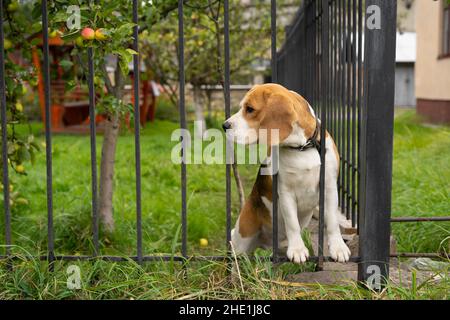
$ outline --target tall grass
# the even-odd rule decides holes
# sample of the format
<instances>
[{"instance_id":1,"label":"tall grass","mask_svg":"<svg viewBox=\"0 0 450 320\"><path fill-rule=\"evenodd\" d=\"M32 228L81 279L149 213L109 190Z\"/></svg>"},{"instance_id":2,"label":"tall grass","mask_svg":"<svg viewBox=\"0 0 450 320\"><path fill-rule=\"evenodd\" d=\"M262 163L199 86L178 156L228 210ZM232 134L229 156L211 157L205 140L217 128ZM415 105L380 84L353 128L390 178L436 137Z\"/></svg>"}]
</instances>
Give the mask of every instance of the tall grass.
<instances>
[{"instance_id":1,"label":"tall grass","mask_svg":"<svg viewBox=\"0 0 450 320\"><path fill-rule=\"evenodd\" d=\"M4 260L0 266L0 298L76 299L215 298L309 299L388 298L394 299L415 298L448 298L448 277L437 284L430 280L413 291L391 284L382 294L364 290L354 284L343 286L293 286L282 281L284 275L310 269L314 266L299 267L289 264L274 269L268 263L246 261L241 265L242 283L229 280L227 264L220 262L188 262L189 277L185 277L179 263L149 263L141 267L133 262L113 263L102 261L74 262L82 269L83 289L74 291L66 289L66 263L56 262L54 273L48 273L46 263L32 259L32 255L46 255L47 227L45 155L40 153L34 166L28 168L26 177L12 174L13 189L29 200L29 205L15 204L12 211L13 252L18 260L14 262L14 273L7 270ZM393 182L393 216L450 215L450 167L450 127L428 127L421 124L412 112L405 112L395 119L395 135ZM171 148L178 141L170 142L171 132L178 127L176 122L158 121L142 130L143 254L168 253L180 253L180 167L170 161ZM53 139L55 246L57 254L92 254L89 138L85 136L55 135ZM189 253L204 255L224 253L225 248L225 169L223 165L188 165L188 235ZM119 138L116 163L114 207L116 229L113 235L100 234L101 254L134 255L136 242L134 150L134 139L131 133L125 132ZM393 224L393 232L398 241L398 251L435 252L448 246L450 227L448 223ZM257 171L257 166L247 165L239 167L248 194ZM232 211L235 220L239 207L237 194L233 184ZM43 141L41 124L33 124L33 128L38 140ZM199 238L208 238L209 245L206 249L199 246ZM268 255L268 251L258 251L258 255ZM4 228L4 220L0 218L0 229ZM102 140L99 136L98 147L99 153ZM5 243L1 234L0 243Z\"/></svg>"}]
</instances>

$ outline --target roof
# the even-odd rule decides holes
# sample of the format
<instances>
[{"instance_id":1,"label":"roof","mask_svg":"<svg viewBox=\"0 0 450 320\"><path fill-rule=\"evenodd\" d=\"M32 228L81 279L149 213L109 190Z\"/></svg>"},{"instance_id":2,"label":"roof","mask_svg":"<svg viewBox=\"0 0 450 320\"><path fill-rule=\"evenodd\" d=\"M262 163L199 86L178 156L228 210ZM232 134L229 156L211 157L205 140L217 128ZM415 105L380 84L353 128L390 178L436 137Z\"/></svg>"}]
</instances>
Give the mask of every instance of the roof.
<instances>
[{"instance_id":1,"label":"roof","mask_svg":"<svg viewBox=\"0 0 450 320\"><path fill-rule=\"evenodd\" d=\"M416 62L416 32L405 32L403 33L397 32L396 41L397 39L396 50L396 62Z\"/></svg>"}]
</instances>

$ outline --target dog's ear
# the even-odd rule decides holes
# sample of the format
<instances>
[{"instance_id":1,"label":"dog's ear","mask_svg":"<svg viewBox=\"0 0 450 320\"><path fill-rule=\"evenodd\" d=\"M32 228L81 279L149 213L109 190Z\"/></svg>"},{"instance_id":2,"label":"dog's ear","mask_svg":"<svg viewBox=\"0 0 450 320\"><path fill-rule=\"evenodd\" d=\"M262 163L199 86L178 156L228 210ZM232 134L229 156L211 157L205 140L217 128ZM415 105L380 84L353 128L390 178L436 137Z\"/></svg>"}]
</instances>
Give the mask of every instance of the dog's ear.
<instances>
[{"instance_id":1,"label":"dog's ear","mask_svg":"<svg viewBox=\"0 0 450 320\"><path fill-rule=\"evenodd\" d=\"M316 121L314 116L311 112L308 102L301 96L297 93L293 91L289 91L289 94L292 99L294 108L296 115L296 120L298 124L304 131L306 137L311 137L314 133L316 125Z\"/></svg>"},{"instance_id":2,"label":"dog's ear","mask_svg":"<svg viewBox=\"0 0 450 320\"><path fill-rule=\"evenodd\" d=\"M291 133L293 129L292 124L296 121L296 116L292 102L292 100L282 94L271 94L267 99L266 106L263 120L262 118L260 129L265 129L267 133L267 145L277 145L288 137ZM275 135L277 131L279 135ZM271 130L278 130L274 132Z\"/></svg>"}]
</instances>

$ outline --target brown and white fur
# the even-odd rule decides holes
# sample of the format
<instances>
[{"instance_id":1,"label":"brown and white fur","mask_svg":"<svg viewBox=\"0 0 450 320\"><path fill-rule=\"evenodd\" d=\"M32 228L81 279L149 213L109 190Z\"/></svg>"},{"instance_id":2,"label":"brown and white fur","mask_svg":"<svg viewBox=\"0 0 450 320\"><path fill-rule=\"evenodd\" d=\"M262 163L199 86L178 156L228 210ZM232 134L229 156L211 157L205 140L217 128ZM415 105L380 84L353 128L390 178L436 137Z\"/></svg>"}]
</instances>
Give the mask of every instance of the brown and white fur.
<instances>
[{"instance_id":1,"label":"brown and white fur","mask_svg":"<svg viewBox=\"0 0 450 320\"><path fill-rule=\"evenodd\" d=\"M258 143L259 138L258 133L260 129L279 129L279 137L278 142L268 134L268 144L279 145L279 216L278 220L280 248L287 241L287 258L297 263L304 263L310 255L301 237L301 230L307 227L312 217L318 211L319 197L320 156L316 148L300 151L293 148L303 146L314 134L317 121L313 110L305 99L296 93L276 84L254 85L241 102L239 111L224 123L224 127L236 142L246 144ZM258 247L270 248L272 241L272 177L268 175L261 175L261 168L252 191L241 212L232 233L232 243L237 254L250 253ZM325 224L330 256L336 261L345 262L349 260L350 251L342 238L339 226L341 215L338 209L338 201L337 180L339 172L339 155L333 138L326 132L325 201Z\"/></svg>"}]
</instances>

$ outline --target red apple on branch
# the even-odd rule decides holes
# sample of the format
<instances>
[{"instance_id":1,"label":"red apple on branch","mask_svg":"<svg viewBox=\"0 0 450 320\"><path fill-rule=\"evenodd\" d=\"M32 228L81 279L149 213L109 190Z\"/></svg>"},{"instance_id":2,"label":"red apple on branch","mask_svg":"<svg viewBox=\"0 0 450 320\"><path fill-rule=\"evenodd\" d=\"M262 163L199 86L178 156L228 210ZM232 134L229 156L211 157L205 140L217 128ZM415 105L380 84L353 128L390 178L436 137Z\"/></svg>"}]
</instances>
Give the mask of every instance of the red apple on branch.
<instances>
[{"instance_id":1,"label":"red apple on branch","mask_svg":"<svg viewBox=\"0 0 450 320\"><path fill-rule=\"evenodd\" d=\"M92 28L86 27L81 31L81 35L84 40L93 40L95 37L95 32Z\"/></svg>"}]
</instances>

